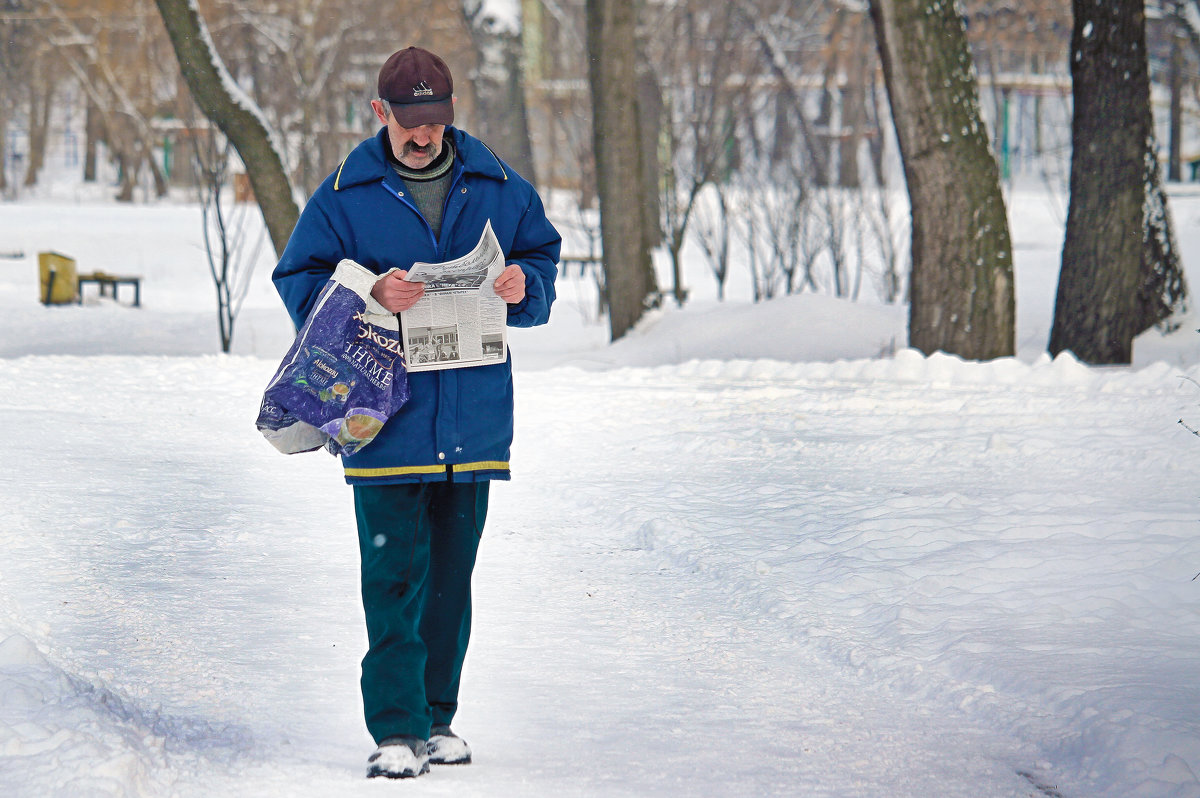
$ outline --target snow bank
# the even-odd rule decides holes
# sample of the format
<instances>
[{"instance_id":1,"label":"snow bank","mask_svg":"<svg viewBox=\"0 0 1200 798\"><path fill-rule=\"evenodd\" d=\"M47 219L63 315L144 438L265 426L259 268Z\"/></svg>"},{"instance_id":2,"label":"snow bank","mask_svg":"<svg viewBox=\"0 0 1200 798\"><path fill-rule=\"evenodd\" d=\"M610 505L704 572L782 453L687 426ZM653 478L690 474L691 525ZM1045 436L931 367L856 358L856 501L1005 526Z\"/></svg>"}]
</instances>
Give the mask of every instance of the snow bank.
<instances>
[{"instance_id":1,"label":"snow bank","mask_svg":"<svg viewBox=\"0 0 1200 798\"><path fill-rule=\"evenodd\" d=\"M197 734L186 721L155 715L147 715L107 688L71 675L55 665L24 635L13 633L0 641L0 782L6 795L30 794L31 782L42 795L156 796L170 793L172 779L166 750L170 740Z\"/></svg>"}]
</instances>

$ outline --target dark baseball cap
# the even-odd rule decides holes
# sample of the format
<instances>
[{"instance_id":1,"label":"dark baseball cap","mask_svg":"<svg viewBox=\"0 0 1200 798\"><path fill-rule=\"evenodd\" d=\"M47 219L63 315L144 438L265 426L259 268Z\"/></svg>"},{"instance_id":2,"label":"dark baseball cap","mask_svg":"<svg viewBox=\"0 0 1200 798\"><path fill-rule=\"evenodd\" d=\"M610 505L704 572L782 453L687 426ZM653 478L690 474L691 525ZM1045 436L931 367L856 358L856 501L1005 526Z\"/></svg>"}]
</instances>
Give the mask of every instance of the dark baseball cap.
<instances>
[{"instance_id":1,"label":"dark baseball cap","mask_svg":"<svg viewBox=\"0 0 1200 798\"><path fill-rule=\"evenodd\" d=\"M410 128L433 124L448 125L453 123L453 81L450 70L442 59L427 50L417 47L408 47L391 55L381 69L378 78L378 96L388 102L397 121L403 127Z\"/></svg>"}]
</instances>

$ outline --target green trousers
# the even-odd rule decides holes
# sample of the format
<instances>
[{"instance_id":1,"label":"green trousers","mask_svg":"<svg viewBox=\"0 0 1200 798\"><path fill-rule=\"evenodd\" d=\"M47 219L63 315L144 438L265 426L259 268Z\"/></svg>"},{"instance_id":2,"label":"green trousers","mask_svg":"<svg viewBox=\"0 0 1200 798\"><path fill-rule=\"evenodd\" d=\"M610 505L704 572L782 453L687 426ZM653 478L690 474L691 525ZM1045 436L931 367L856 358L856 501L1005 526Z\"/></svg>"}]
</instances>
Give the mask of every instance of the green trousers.
<instances>
[{"instance_id":1,"label":"green trousers","mask_svg":"<svg viewBox=\"0 0 1200 798\"><path fill-rule=\"evenodd\" d=\"M370 647L362 662L361 684L367 728L377 743L395 735L427 739L432 725L449 725L457 709L461 671L469 639L471 616L471 577L487 511L489 482L467 483L442 482L394 485L353 486L361 559L361 587Z\"/></svg>"}]
</instances>

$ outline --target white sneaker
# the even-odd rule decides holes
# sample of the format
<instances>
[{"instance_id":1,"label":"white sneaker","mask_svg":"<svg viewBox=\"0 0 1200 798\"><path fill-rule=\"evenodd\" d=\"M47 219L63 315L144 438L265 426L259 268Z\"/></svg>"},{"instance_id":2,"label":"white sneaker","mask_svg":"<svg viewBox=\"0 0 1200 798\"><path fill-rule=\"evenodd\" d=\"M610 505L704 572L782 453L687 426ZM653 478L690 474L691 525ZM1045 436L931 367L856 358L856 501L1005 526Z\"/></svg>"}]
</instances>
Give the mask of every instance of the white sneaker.
<instances>
[{"instance_id":1,"label":"white sneaker","mask_svg":"<svg viewBox=\"0 0 1200 798\"><path fill-rule=\"evenodd\" d=\"M472 756L471 750L468 744L446 727L439 727L434 729L427 744L428 760L431 764L446 765L470 764Z\"/></svg>"},{"instance_id":2,"label":"white sneaker","mask_svg":"<svg viewBox=\"0 0 1200 798\"><path fill-rule=\"evenodd\" d=\"M370 766L367 774L368 778L384 777L394 779L415 777L428 772L430 759L425 743L415 738L395 738L383 741L368 760Z\"/></svg>"}]
</instances>

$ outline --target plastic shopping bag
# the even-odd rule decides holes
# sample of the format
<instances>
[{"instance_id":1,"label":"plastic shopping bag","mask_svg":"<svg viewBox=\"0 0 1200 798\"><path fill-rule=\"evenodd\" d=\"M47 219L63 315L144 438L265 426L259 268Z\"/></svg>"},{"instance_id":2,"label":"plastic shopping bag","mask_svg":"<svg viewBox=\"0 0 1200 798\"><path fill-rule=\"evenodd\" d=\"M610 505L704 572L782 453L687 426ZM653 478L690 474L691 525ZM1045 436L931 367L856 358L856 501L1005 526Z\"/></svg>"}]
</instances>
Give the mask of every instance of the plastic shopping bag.
<instances>
[{"instance_id":1,"label":"plastic shopping bag","mask_svg":"<svg viewBox=\"0 0 1200 798\"><path fill-rule=\"evenodd\" d=\"M268 440L285 455L325 448L333 454L352 454L371 442L386 421L400 409L410 394L400 341L398 319L369 295L378 275L349 259L340 262L264 393L256 426Z\"/></svg>"}]
</instances>

